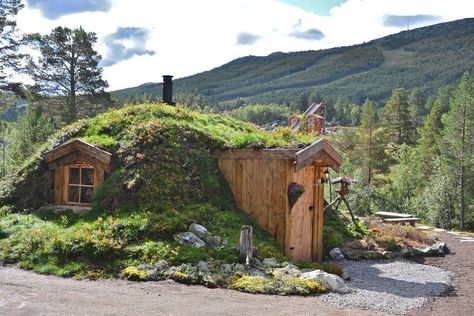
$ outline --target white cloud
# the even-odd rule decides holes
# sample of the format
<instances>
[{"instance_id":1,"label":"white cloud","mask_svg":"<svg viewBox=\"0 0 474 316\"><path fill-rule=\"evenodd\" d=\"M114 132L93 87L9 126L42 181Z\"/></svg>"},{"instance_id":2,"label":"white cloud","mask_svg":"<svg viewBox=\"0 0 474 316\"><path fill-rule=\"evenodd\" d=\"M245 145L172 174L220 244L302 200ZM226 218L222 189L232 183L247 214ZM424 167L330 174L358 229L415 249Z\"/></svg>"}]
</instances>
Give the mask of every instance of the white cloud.
<instances>
[{"instance_id":1,"label":"white cloud","mask_svg":"<svg viewBox=\"0 0 474 316\"><path fill-rule=\"evenodd\" d=\"M402 28L383 26L383 17L389 15L428 15L439 16L442 22L474 16L474 5L468 0L362 0L351 0L331 10L331 15L322 17L276 0L202 0L198 1L180 0L114 0L110 12L86 12L62 16L53 21L44 18L38 10L25 8L18 17L18 25L22 31L47 33L58 25L72 27L82 26L88 31L95 31L100 39L96 49L105 57L107 50L103 41L106 36L117 31L118 27L144 28L150 31L146 44L146 49L157 52L153 55L136 56L104 69L104 77L108 80L111 90L134 86L146 82L159 82L162 74L172 74L176 77L182 77L214 68L241 56L252 55L267 55L276 51L284 52L325 48L359 43L400 31ZM319 40L311 40L289 36L297 31L301 33L311 29L319 30L326 36ZM251 45L235 45L239 33L257 34L260 38Z\"/></svg>"}]
</instances>

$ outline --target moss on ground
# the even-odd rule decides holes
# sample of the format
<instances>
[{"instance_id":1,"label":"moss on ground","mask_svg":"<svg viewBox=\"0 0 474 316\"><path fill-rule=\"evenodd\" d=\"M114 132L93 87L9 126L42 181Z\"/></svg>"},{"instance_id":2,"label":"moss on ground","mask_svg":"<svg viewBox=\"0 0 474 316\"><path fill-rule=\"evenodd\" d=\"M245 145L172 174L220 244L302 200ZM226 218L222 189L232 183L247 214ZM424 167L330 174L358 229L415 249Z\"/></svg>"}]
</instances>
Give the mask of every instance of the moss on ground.
<instances>
[{"instance_id":1,"label":"moss on ground","mask_svg":"<svg viewBox=\"0 0 474 316\"><path fill-rule=\"evenodd\" d=\"M266 294L289 295L303 295L318 294L326 292L326 289L322 286L320 282L311 280L303 280L296 277L288 276L277 278L273 278L271 279L258 276L240 276L242 277L237 277L230 281L229 288L253 294Z\"/></svg>"}]
</instances>

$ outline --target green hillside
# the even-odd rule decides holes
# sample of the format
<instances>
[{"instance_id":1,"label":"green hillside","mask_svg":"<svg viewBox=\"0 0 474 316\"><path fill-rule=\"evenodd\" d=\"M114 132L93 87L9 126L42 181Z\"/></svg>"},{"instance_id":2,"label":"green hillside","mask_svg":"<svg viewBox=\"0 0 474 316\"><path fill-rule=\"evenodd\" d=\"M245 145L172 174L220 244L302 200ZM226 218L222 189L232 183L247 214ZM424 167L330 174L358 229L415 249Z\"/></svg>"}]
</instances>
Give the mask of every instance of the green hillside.
<instances>
[{"instance_id":1,"label":"green hillside","mask_svg":"<svg viewBox=\"0 0 474 316\"><path fill-rule=\"evenodd\" d=\"M439 88L454 83L465 71L474 72L474 18L455 21L402 32L361 44L352 46L313 51L285 53L278 52L264 57L250 56L239 58L217 68L185 78L175 80L175 89L177 98L184 95L200 95L208 98L211 104L230 101L240 98L253 103L288 103L302 92L318 89L323 97L336 99L340 97L350 102L362 103L366 98L378 101L387 99L394 87L419 88L426 94L432 93ZM115 91L111 94L117 97L130 99L143 94L161 96L160 84L147 83L138 87Z\"/></svg>"}]
</instances>

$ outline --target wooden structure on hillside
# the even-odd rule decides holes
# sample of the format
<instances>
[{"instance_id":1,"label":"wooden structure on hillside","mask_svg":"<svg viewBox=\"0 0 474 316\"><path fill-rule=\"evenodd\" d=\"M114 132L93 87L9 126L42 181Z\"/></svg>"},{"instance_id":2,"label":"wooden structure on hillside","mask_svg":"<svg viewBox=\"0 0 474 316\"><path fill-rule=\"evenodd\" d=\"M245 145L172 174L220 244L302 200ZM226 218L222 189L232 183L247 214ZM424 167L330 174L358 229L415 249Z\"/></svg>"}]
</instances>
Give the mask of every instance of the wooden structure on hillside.
<instances>
[{"instance_id":1,"label":"wooden structure on hillside","mask_svg":"<svg viewBox=\"0 0 474 316\"><path fill-rule=\"evenodd\" d=\"M303 125L307 133L314 133L317 135L324 134L324 112L326 105L323 101L320 103L312 103L308 108L301 116L293 115L288 118L288 127L294 131L300 130Z\"/></svg>"},{"instance_id":2,"label":"wooden structure on hillside","mask_svg":"<svg viewBox=\"0 0 474 316\"><path fill-rule=\"evenodd\" d=\"M54 176L54 196L53 205L60 205L90 206L92 197L97 186L103 182L105 172L110 171L111 161L111 154L81 140L77 139L63 144L56 148L44 154L44 158Z\"/></svg>"},{"instance_id":3,"label":"wooden structure on hillside","mask_svg":"<svg viewBox=\"0 0 474 316\"><path fill-rule=\"evenodd\" d=\"M234 149L215 152L220 168L229 184L232 190L237 206L258 222L261 227L271 233L285 250L285 254L293 260L300 261L321 261L323 252L323 242L322 238L324 207L324 184L321 180L327 167L338 170L342 160L338 152L325 139L321 139L303 149ZM304 186L305 191L293 206L289 206L288 187L292 181Z\"/></svg>"}]
</instances>

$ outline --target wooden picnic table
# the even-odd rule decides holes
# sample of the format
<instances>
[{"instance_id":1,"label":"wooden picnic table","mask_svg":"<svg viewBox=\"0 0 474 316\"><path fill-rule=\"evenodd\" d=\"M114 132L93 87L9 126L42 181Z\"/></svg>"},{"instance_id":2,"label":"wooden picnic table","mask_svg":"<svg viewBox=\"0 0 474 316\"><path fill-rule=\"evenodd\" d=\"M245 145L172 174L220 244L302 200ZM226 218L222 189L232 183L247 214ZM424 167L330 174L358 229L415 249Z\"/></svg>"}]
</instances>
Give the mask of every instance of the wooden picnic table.
<instances>
[{"instance_id":1,"label":"wooden picnic table","mask_svg":"<svg viewBox=\"0 0 474 316\"><path fill-rule=\"evenodd\" d=\"M421 218L412 217L408 217L410 218L386 218L381 220L385 223L394 224L405 224L403 225L410 224L411 226L415 226L416 222L421 220L419 219Z\"/></svg>"},{"instance_id":2,"label":"wooden picnic table","mask_svg":"<svg viewBox=\"0 0 474 316\"><path fill-rule=\"evenodd\" d=\"M381 212L376 212L375 215L376 215L383 219L394 218L410 218L414 216L411 214L407 214L391 212L379 211Z\"/></svg>"}]
</instances>

